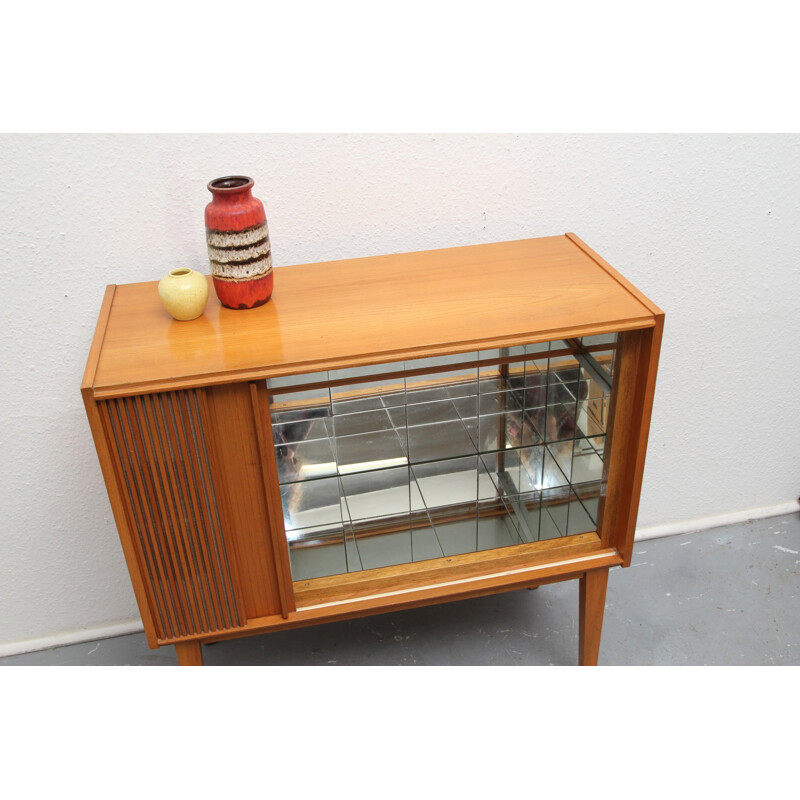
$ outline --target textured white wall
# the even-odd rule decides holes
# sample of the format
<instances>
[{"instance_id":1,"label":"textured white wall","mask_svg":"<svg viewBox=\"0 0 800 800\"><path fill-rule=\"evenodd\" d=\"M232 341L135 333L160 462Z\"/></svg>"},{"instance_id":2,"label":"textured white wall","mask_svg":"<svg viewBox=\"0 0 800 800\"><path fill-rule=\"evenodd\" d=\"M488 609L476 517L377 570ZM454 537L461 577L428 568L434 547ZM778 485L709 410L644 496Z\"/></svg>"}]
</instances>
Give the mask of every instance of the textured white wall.
<instances>
[{"instance_id":1,"label":"textured white wall","mask_svg":"<svg viewBox=\"0 0 800 800\"><path fill-rule=\"evenodd\" d=\"M4 182L0 252L7 295L3 305L2 462L0 552L0 645L137 619L138 615L80 397L79 386L105 285L158 279L173 267L186 265L207 272L203 219L209 179L231 173L250 174L268 215L275 266L575 232L664 309L667 317L639 525L650 526L788 503L800 493L800 448L796 407L800 386L797 352L800 227L800 135L598 135L407 134L273 135L3 135L0 139Z\"/></svg>"}]
</instances>

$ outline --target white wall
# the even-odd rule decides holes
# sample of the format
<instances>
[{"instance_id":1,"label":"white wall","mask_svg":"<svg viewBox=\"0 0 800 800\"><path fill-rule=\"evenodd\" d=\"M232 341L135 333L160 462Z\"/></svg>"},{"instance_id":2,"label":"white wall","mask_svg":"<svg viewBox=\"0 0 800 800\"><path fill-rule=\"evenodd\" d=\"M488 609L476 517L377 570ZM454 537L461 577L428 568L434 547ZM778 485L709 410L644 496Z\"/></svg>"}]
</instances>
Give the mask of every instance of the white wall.
<instances>
[{"instance_id":1,"label":"white wall","mask_svg":"<svg viewBox=\"0 0 800 800\"><path fill-rule=\"evenodd\" d=\"M702 517L787 507L800 493L798 317L800 238L800 135L590 135L412 134L276 135L3 135L0 140L3 169L0 246L5 292L1 436L0 653L34 647L102 626L138 627L138 614L81 401L79 386L105 285L158 279L172 267L187 265L207 272L203 217L209 179L231 173L251 175L268 216L275 266L575 232L664 309L667 317L639 522L640 527L672 525Z\"/></svg>"}]
</instances>

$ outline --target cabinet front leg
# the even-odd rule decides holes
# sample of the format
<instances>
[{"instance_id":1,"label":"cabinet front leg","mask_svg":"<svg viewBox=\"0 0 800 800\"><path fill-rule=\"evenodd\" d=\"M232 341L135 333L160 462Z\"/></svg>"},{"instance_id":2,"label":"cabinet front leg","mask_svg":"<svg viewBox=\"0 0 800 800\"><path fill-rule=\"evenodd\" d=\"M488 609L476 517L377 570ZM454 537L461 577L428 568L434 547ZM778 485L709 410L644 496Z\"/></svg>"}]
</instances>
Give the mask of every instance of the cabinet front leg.
<instances>
[{"instance_id":1,"label":"cabinet front leg","mask_svg":"<svg viewBox=\"0 0 800 800\"><path fill-rule=\"evenodd\" d=\"M604 611L609 568L604 568L586 572L580 580L579 597L579 665L584 666L596 666L598 662L599 650Z\"/></svg>"},{"instance_id":2,"label":"cabinet front leg","mask_svg":"<svg viewBox=\"0 0 800 800\"><path fill-rule=\"evenodd\" d=\"M203 666L203 660L201 644L195 641L176 643L175 646L179 665L184 666Z\"/></svg>"}]
</instances>

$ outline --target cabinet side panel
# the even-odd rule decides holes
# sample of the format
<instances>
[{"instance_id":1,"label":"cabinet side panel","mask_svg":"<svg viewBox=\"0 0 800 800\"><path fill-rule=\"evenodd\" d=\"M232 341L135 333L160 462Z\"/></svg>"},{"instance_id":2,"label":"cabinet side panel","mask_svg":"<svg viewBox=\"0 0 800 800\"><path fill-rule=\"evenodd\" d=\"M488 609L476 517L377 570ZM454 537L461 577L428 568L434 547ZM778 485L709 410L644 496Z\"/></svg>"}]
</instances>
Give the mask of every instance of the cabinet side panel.
<instances>
[{"instance_id":1,"label":"cabinet side panel","mask_svg":"<svg viewBox=\"0 0 800 800\"><path fill-rule=\"evenodd\" d=\"M207 424L210 463L222 522L236 564L246 618L251 618L281 613L281 599L270 537L270 516L265 495L260 452L249 383L241 383L209 387L199 392L203 417Z\"/></svg>"},{"instance_id":2,"label":"cabinet side panel","mask_svg":"<svg viewBox=\"0 0 800 800\"><path fill-rule=\"evenodd\" d=\"M175 638L238 628L245 622L241 599L237 595L235 575L221 521L214 484L210 474L207 434L201 421L197 391L185 391L114 399L103 403L103 411L130 510L132 540L150 595L150 608L159 638Z\"/></svg>"},{"instance_id":3,"label":"cabinet side panel","mask_svg":"<svg viewBox=\"0 0 800 800\"><path fill-rule=\"evenodd\" d=\"M604 545L616 547L623 559L623 567L630 564L640 497L663 326L663 316L659 316L654 327L620 334L613 394L607 459L603 480L604 486L598 516L598 532Z\"/></svg>"}]
</instances>

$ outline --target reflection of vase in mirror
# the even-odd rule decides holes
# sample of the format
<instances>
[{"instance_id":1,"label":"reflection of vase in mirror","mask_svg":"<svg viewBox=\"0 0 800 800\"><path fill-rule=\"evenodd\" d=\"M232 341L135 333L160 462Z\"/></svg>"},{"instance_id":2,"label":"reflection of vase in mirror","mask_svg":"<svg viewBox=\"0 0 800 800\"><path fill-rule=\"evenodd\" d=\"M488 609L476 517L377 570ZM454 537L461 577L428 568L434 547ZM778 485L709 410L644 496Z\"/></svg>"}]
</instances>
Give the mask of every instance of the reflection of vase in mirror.
<instances>
[{"instance_id":1,"label":"reflection of vase in mirror","mask_svg":"<svg viewBox=\"0 0 800 800\"><path fill-rule=\"evenodd\" d=\"M279 323L279 304L274 297L270 302L253 309L244 314L240 310L227 308L223 304L218 307L217 315L212 318L216 325L221 345L225 369L246 370L257 364L280 364L285 359ZM273 333L266 341L262 332L265 325L274 326Z\"/></svg>"}]
</instances>

